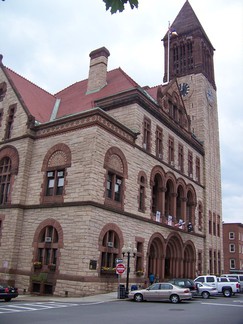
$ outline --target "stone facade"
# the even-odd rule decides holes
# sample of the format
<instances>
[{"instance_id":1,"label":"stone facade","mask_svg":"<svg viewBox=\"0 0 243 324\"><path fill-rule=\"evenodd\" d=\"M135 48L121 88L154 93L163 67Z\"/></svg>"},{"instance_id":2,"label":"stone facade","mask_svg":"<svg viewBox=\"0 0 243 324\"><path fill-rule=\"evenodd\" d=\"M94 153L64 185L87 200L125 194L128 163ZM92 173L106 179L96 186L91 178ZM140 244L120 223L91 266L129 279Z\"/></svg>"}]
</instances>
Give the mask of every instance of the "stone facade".
<instances>
[{"instance_id":1,"label":"stone facade","mask_svg":"<svg viewBox=\"0 0 243 324\"><path fill-rule=\"evenodd\" d=\"M7 180L1 180L0 229L0 278L18 286L21 291L26 290L34 293L79 296L115 290L119 281L114 271L117 257L127 263L127 256L123 255L124 247L131 247L130 272L130 284L147 285L149 272L153 272L162 280L174 277L192 277L204 273L220 273L222 269L222 244L220 168L217 103L209 104L206 93L208 85L217 94L203 73L189 74L174 79L167 85L155 89L141 88L121 70L106 72L109 50L102 48L91 52L89 80L85 80L81 84L85 90L81 101L84 107L90 99L88 109L77 112L78 100L71 113L71 103L65 107L65 99L73 93L61 92L52 98L56 108L59 101L57 115L66 109L67 113L55 119L50 111L51 118L39 123L40 112L23 85L27 82L1 64L0 75L1 120L0 135L0 172ZM109 73L115 73L120 82L120 92L110 92ZM182 97L178 85L182 82L190 83L191 92L187 99ZM43 102L46 116L49 108L47 94L43 93ZM16 106L12 117L9 111L11 104ZM122 283L126 282L127 271L121 278ZM10 132L10 136L6 137L6 127ZM36 86L29 84L34 92ZM179 147L184 148L180 156ZM174 114L170 108L177 109ZM192 224L192 230L187 226Z\"/></svg>"}]
</instances>

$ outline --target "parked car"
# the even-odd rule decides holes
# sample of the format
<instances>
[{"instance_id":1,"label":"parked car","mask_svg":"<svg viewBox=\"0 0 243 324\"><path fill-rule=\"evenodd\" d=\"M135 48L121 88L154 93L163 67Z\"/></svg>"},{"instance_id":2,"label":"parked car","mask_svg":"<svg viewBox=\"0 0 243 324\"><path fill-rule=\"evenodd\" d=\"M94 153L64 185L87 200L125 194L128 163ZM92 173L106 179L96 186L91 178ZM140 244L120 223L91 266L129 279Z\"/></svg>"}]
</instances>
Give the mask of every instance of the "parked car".
<instances>
[{"instance_id":1,"label":"parked car","mask_svg":"<svg viewBox=\"0 0 243 324\"><path fill-rule=\"evenodd\" d=\"M196 294L197 296L201 296L202 298L207 299L211 296L216 296L218 295L218 291L217 288L211 286L205 283L196 282Z\"/></svg>"},{"instance_id":2,"label":"parked car","mask_svg":"<svg viewBox=\"0 0 243 324\"><path fill-rule=\"evenodd\" d=\"M172 302L173 303L177 303L183 300L188 300L192 299L192 295L189 288L181 288L177 286L167 282L162 282L160 283L155 283L147 288L139 290L131 291L128 296L131 300L132 299L137 302L146 301L157 301L168 300Z\"/></svg>"},{"instance_id":3,"label":"parked car","mask_svg":"<svg viewBox=\"0 0 243 324\"><path fill-rule=\"evenodd\" d=\"M242 274L232 273L230 274L224 274L220 277L226 277L230 279L231 280L230 278L235 278L239 281L240 285L240 291L243 292L243 272Z\"/></svg>"},{"instance_id":4,"label":"parked car","mask_svg":"<svg viewBox=\"0 0 243 324\"><path fill-rule=\"evenodd\" d=\"M238 281L234 282L230 281L230 279L226 277L217 277L213 275L203 275L205 276L200 276L195 279L194 281L197 282L206 283L213 287L217 288L218 292L223 294L226 297L231 297L233 293L234 294L240 292L240 284Z\"/></svg>"},{"instance_id":5,"label":"parked car","mask_svg":"<svg viewBox=\"0 0 243 324\"><path fill-rule=\"evenodd\" d=\"M185 288L189 288L192 294L193 297L197 292L197 288L195 283L194 280L185 278L175 278L168 281L169 282L180 287Z\"/></svg>"},{"instance_id":6,"label":"parked car","mask_svg":"<svg viewBox=\"0 0 243 324\"><path fill-rule=\"evenodd\" d=\"M2 283L0 283L0 299L4 299L7 303L8 302L13 298L16 298L18 295L18 288L12 287L6 284Z\"/></svg>"}]
</instances>

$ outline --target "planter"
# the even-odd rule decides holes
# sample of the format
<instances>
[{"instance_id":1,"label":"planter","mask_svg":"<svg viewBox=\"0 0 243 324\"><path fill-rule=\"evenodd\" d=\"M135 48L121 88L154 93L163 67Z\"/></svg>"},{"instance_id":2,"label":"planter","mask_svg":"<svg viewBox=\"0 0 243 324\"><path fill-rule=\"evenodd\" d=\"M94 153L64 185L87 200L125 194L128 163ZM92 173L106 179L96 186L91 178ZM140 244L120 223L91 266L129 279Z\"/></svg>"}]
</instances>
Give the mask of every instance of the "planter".
<instances>
[{"instance_id":1,"label":"planter","mask_svg":"<svg viewBox=\"0 0 243 324\"><path fill-rule=\"evenodd\" d=\"M42 264L40 263L41 264L37 263L33 265L34 267L34 269L41 269L42 268Z\"/></svg>"},{"instance_id":2,"label":"planter","mask_svg":"<svg viewBox=\"0 0 243 324\"><path fill-rule=\"evenodd\" d=\"M114 269L101 269L100 273L102 274L109 275L115 275L116 274L116 270Z\"/></svg>"}]
</instances>

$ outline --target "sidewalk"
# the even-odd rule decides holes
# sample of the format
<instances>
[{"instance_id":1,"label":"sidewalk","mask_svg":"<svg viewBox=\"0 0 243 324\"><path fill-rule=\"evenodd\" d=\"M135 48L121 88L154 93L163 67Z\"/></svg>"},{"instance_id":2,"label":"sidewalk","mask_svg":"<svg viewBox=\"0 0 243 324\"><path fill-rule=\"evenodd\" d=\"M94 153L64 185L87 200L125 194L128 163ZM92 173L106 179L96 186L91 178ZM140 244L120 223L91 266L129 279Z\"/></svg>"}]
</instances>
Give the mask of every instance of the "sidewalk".
<instances>
[{"instance_id":1,"label":"sidewalk","mask_svg":"<svg viewBox=\"0 0 243 324\"><path fill-rule=\"evenodd\" d=\"M11 300L21 301L44 302L51 302L49 301L56 302L84 302L89 302L98 303L114 301L119 300L118 297L118 293L116 292L113 292L109 293L90 296L82 297L68 297L48 296L44 296L30 295L28 294L24 295L20 295L16 298Z\"/></svg>"}]
</instances>

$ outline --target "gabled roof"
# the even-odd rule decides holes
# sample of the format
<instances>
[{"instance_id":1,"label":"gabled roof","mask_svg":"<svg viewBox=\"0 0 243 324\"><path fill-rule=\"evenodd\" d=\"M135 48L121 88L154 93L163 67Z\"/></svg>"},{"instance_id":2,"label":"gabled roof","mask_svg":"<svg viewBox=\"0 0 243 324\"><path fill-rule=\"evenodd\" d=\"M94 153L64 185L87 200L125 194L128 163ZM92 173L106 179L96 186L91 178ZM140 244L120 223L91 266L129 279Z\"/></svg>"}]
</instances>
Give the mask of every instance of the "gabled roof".
<instances>
[{"instance_id":1,"label":"gabled roof","mask_svg":"<svg viewBox=\"0 0 243 324\"><path fill-rule=\"evenodd\" d=\"M52 95L46 91L37 86L23 77L8 68L3 66L3 69L11 85L15 91L17 95L24 105L24 107L27 111L27 113L35 117L38 122L43 123L49 121L56 100L55 96Z\"/></svg>"},{"instance_id":2,"label":"gabled roof","mask_svg":"<svg viewBox=\"0 0 243 324\"><path fill-rule=\"evenodd\" d=\"M19 98L28 114L34 116L35 120L41 123L44 123L54 119L74 114L93 108L95 100L103 98L136 88L141 87L131 78L120 68L115 69L107 73L107 85L97 92L86 94L88 81L87 79L82 81L77 82L54 95L49 93L13 71L5 66L1 65L8 79L16 94ZM58 98L60 101L55 110L54 108Z\"/></svg>"},{"instance_id":3,"label":"gabled roof","mask_svg":"<svg viewBox=\"0 0 243 324\"><path fill-rule=\"evenodd\" d=\"M59 99L61 99L60 105L57 113L56 118L59 118L67 115L79 113L79 112L90 109L94 106L94 101L103 98L123 92L132 89L140 87L136 82L125 73L121 68L117 68L107 73L107 85L100 90L92 93L86 94L88 79L80 81L59 92L55 96Z\"/></svg>"}]
</instances>

